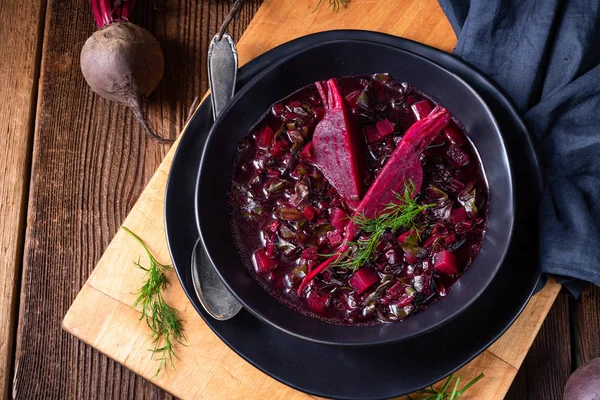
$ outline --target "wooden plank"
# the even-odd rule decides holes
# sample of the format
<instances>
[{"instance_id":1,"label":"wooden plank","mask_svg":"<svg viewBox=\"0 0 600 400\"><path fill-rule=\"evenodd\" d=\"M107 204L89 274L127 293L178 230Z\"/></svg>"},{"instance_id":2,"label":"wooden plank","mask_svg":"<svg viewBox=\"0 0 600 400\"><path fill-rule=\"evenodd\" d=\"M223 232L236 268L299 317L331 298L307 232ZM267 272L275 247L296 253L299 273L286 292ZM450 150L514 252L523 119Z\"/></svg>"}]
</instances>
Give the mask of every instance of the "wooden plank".
<instances>
[{"instance_id":1,"label":"wooden plank","mask_svg":"<svg viewBox=\"0 0 600 400\"><path fill-rule=\"evenodd\" d=\"M14 394L19 398L165 398L169 396L133 373L80 342L60 329L60 321L129 210L169 149L148 140L124 107L108 103L92 94L86 86L79 69L79 52L85 40L94 30L89 2L76 0L50 1L47 10L38 110L33 149L33 161L29 208L29 220L26 236L14 383ZM182 128L194 98L207 90L205 67L207 46L230 5L226 2L165 0L137 2L134 20L151 31L162 44L167 61L165 76L148 109L151 121L163 135L174 137ZM229 30L238 39L260 4L260 0L249 0L240 16ZM39 6L12 1L14 9L9 17L22 19ZM16 29L12 20L0 20L2 32ZM27 125L27 116L13 115L11 121ZM20 48L26 35L16 31ZM22 53L36 54L30 43ZM15 67L10 79L16 81L14 74L27 66ZM20 101L19 93L13 93L11 102ZM29 28L35 31L37 24L32 21ZM5 54L4 60L11 60L12 55ZM162 220L162 212L153 216ZM5 141L12 135L1 135ZM2 62L2 68L12 64ZM10 171L16 161L10 161Z\"/></svg>"},{"instance_id":2,"label":"wooden plank","mask_svg":"<svg viewBox=\"0 0 600 400\"><path fill-rule=\"evenodd\" d=\"M571 372L571 351L569 325L568 295L562 291L557 298L539 332L516 377L514 382L507 395L506 400L516 400L529 399L533 400L560 399L567 380Z\"/></svg>"},{"instance_id":3,"label":"wooden plank","mask_svg":"<svg viewBox=\"0 0 600 400\"><path fill-rule=\"evenodd\" d=\"M118 232L64 320L65 329L118 360L135 371L183 398L257 398L300 395L260 373L229 350L223 343L211 341L214 336L194 311L172 274L168 277L174 283L166 295L169 302L183 314L189 341L193 344L180 351L185 358L177 363L177 371L167 378L154 376L156 365L148 362L149 356L144 340L140 340L140 322L131 317L140 314L132 308L133 292L139 287L142 277L131 264L141 253L140 246L122 232ZM355 28L378 30L414 39L450 51L455 42L455 37L437 2L433 0L414 2L397 2L384 9L371 1L353 0L349 8L336 15L325 7L311 14L313 0L291 2L283 0L267 0L238 44L241 61L244 62L281 43L301 35L326 29ZM165 183L174 150L174 145L123 224L142 236L159 260L166 260L168 256L162 218L155 217L162 214ZM485 384L478 385L469 398L502 398L508 389L516 373L515 365L519 364L524 354L512 355L509 347L500 340L491 350L484 353L460 371L466 381L482 371L486 373ZM549 286L540 294L532 307L539 307L539 313L525 313L523 318L533 320L517 323L517 329L523 329L523 342L513 347L520 353L525 352L556 295L557 287ZM195 389L201 388L201 392L190 393L189 383L190 371L194 371ZM90 295L92 290L109 299L105 303L97 300L98 294ZM103 319L101 324L87 324L90 318ZM196 343L205 343L210 346L197 349ZM513 332L516 341L522 340L518 332ZM250 382L253 389L246 389Z\"/></svg>"},{"instance_id":4,"label":"wooden plank","mask_svg":"<svg viewBox=\"0 0 600 400\"><path fill-rule=\"evenodd\" d=\"M16 316L26 215L25 209L28 187L31 141L33 134L34 120L45 8L45 1L33 2L27 4L14 0L0 2L0 36L2 40L0 48L0 118L0 266L0 332L0 398L7 398L10 391L12 371L14 333L16 325Z\"/></svg>"},{"instance_id":5,"label":"wooden plank","mask_svg":"<svg viewBox=\"0 0 600 400\"><path fill-rule=\"evenodd\" d=\"M584 363L600 356L600 287L592 285L584 292L580 300L569 299L573 306L571 309L575 311L575 315L571 319L575 329L574 334L576 349L575 365L572 366L575 368Z\"/></svg>"}]
</instances>

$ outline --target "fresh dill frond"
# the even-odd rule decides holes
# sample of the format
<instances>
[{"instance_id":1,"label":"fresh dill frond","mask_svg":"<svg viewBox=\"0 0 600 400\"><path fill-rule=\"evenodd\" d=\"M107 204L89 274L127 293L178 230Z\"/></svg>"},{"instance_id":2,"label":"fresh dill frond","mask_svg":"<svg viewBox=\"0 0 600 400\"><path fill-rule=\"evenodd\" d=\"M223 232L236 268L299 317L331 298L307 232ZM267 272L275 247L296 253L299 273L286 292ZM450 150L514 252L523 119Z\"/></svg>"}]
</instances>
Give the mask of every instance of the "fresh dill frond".
<instances>
[{"instance_id":1,"label":"fresh dill frond","mask_svg":"<svg viewBox=\"0 0 600 400\"><path fill-rule=\"evenodd\" d=\"M328 0L328 5L333 8L333 11L337 13L339 11L340 7L346 8L350 0ZM319 1L313 11L314 12L320 7L323 2L323 0L319 0Z\"/></svg>"},{"instance_id":2,"label":"fresh dill frond","mask_svg":"<svg viewBox=\"0 0 600 400\"><path fill-rule=\"evenodd\" d=\"M435 205L433 204L420 205L414 200L415 184L410 180L405 186L404 194L395 193L396 202L391 202L386 205L381 213L372 218L368 218L363 214L352 217L352 221L357 227L361 231L369 236L365 239L347 243L351 250L346 258L334 264L335 267L356 271L362 266L368 263L383 235L386 231L395 232L402 228L415 228L414 219L424 210Z\"/></svg>"},{"instance_id":3,"label":"fresh dill frond","mask_svg":"<svg viewBox=\"0 0 600 400\"><path fill-rule=\"evenodd\" d=\"M142 313L140 320L144 319L151 332L152 354L160 362L156 374L157 376L163 368L167 372L169 364L174 367L174 358L177 358L174 347L176 343L182 344L185 337L182 326L182 321L177 310L168 305L164 298L162 292L170 285L164 272L171 269L170 265L160 264L152 254L144 242L135 234L123 225L122 229L140 243L149 258L149 267L142 266L139 259L133 264L146 272L144 284L136 293L137 297L133 305L135 307L141 307Z\"/></svg>"},{"instance_id":4,"label":"fresh dill frond","mask_svg":"<svg viewBox=\"0 0 600 400\"><path fill-rule=\"evenodd\" d=\"M452 373L446 380L441 389L438 390L431 386L420 391L419 394L424 396L414 400L456 400L460 398L462 394L482 378L485 376L481 373L461 389L459 391L458 387L461 380L460 375L456 379L452 391L448 392L452 380L454 375ZM412 400L413 397L407 396L408 400Z\"/></svg>"}]
</instances>

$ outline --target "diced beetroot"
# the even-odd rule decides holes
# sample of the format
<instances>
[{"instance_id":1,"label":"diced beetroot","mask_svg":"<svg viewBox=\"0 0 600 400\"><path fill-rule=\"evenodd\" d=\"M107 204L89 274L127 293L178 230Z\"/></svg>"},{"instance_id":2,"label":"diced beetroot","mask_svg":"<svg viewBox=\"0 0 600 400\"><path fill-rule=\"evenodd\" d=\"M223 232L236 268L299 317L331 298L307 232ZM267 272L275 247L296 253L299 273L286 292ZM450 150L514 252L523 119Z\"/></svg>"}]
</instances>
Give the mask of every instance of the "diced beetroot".
<instances>
[{"instance_id":1,"label":"diced beetroot","mask_svg":"<svg viewBox=\"0 0 600 400\"><path fill-rule=\"evenodd\" d=\"M312 221L314 218L316 214L316 210L310 205L308 205L303 211L304 216L308 219L306 220Z\"/></svg>"},{"instance_id":2,"label":"diced beetroot","mask_svg":"<svg viewBox=\"0 0 600 400\"><path fill-rule=\"evenodd\" d=\"M451 182L449 183L447 187L452 191L456 193L461 191L465 186L466 185L459 180L455 178L452 178Z\"/></svg>"},{"instance_id":3,"label":"diced beetroot","mask_svg":"<svg viewBox=\"0 0 600 400\"><path fill-rule=\"evenodd\" d=\"M315 290L311 290L308 295L307 300L309 308L314 312L318 314L323 314L329 302L329 294L320 294Z\"/></svg>"},{"instance_id":4,"label":"diced beetroot","mask_svg":"<svg viewBox=\"0 0 600 400\"><path fill-rule=\"evenodd\" d=\"M425 249L430 249L434 244L434 243L438 241L441 236L439 232L433 232L430 237L426 240L425 241L422 246Z\"/></svg>"},{"instance_id":5,"label":"diced beetroot","mask_svg":"<svg viewBox=\"0 0 600 400\"><path fill-rule=\"evenodd\" d=\"M367 143L371 144L380 140L378 128L374 125L365 125L363 129L364 134L367 140Z\"/></svg>"},{"instance_id":6,"label":"diced beetroot","mask_svg":"<svg viewBox=\"0 0 600 400\"><path fill-rule=\"evenodd\" d=\"M348 223L349 219L346 213L343 209L337 207L333 207L330 212L330 221L333 226L338 230L343 231L345 227Z\"/></svg>"},{"instance_id":7,"label":"diced beetroot","mask_svg":"<svg viewBox=\"0 0 600 400\"><path fill-rule=\"evenodd\" d=\"M266 176L270 178L276 178L280 176L281 174L281 173L278 169L269 168L266 172Z\"/></svg>"},{"instance_id":8,"label":"diced beetroot","mask_svg":"<svg viewBox=\"0 0 600 400\"><path fill-rule=\"evenodd\" d=\"M335 80L327 80L327 89L322 81L316 84L323 102L326 106L325 116L318 122L313 135L315 162L331 185L335 187L339 193L344 199L359 200L363 192L362 148L358 128L358 122L345 103Z\"/></svg>"},{"instance_id":9,"label":"diced beetroot","mask_svg":"<svg viewBox=\"0 0 600 400\"><path fill-rule=\"evenodd\" d=\"M254 253L254 257L255 265L257 272L262 274L272 270L278 266L275 259L267 255L267 251L264 249L259 249Z\"/></svg>"},{"instance_id":10,"label":"diced beetroot","mask_svg":"<svg viewBox=\"0 0 600 400\"><path fill-rule=\"evenodd\" d=\"M457 126L453 123L450 123L443 131L444 135L451 143L456 145L460 145L465 143L465 139L464 136Z\"/></svg>"},{"instance_id":11,"label":"diced beetroot","mask_svg":"<svg viewBox=\"0 0 600 400\"><path fill-rule=\"evenodd\" d=\"M468 164L470 160L468 154L463 151L459 145L451 145L447 150L446 154L453 164L458 167L462 167Z\"/></svg>"},{"instance_id":12,"label":"diced beetroot","mask_svg":"<svg viewBox=\"0 0 600 400\"><path fill-rule=\"evenodd\" d=\"M330 231L326 234L331 246L333 247L337 247L339 245L343 242L342 232L338 230L333 230L335 231Z\"/></svg>"},{"instance_id":13,"label":"diced beetroot","mask_svg":"<svg viewBox=\"0 0 600 400\"><path fill-rule=\"evenodd\" d=\"M416 256L410 255L407 253L405 253L405 261L409 264L414 264L418 262L419 260L420 259Z\"/></svg>"},{"instance_id":14,"label":"diced beetroot","mask_svg":"<svg viewBox=\"0 0 600 400\"><path fill-rule=\"evenodd\" d=\"M426 117L431 113L432 109L430 103L426 100L422 100L412 105L411 108L417 120L420 120Z\"/></svg>"},{"instance_id":15,"label":"diced beetroot","mask_svg":"<svg viewBox=\"0 0 600 400\"><path fill-rule=\"evenodd\" d=\"M458 272L456 256L447 250L443 250L434 254L433 259L434 268L441 273L448 275L456 275Z\"/></svg>"},{"instance_id":16,"label":"diced beetroot","mask_svg":"<svg viewBox=\"0 0 600 400\"><path fill-rule=\"evenodd\" d=\"M467 219L467 213L463 206L459 208L453 209L452 208L451 215L451 219L453 224L457 224Z\"/></svg>"},{"instance_id":17,"label":"diced beetroot","mask_svg":"<svg viewBox=\"0 0 600 400\"><path fill-rule=\"evenodd\" d=\"M308 247L310 248L306 248L302 253L301 257L307 260L317 260L318 258L318 254L316 249L312 247Z\"/></svg>"},{"instance_id":18,"label":"diced beetroot","mask_svg":"<svg viewBox=\"0 0 600 400\"><path fill-rule=\"evenodd\" d=\"M314 158L314 143L315 142L311 141L309 143L305 145L303 149L301 150L300 155L302 157L311 160Z\"/></svg>"},{"instance_id":19,"label":"diced beetroot","mask_svg":"<svg viewBox=\"0 0 600 400\"><path fill-rule=\"evenodd\" d=\"M417 292L425 294L429 294L431 291L431 277L430 275L422 274L424 275L415 276L414 279L414 287Z\"/></svg>"},{"instance_id":20,"label":"diced beetroot","mask_svg":"<svg viewBox=\"0 0 600 400\"><path fill-rule=\"evenodd\" d=\"M360 269L350 277L348 281L354 290L359 295L363 293L375 284L379 282L380 278L377 272L373 268L369 267L364 267Z\"/></svg>"},{"instance_id":21,"label":"diced beetroot","mask_svg":"<svg viewBox=\"0 0 600 400\"><path fill-rule=\"evenodd\" d=\"M270 126L265 125L262 129L255 133L254 137L257 145L262 148L268 149L271 146L274 134L274 133Z\"/></svg>"},{"instance_id":22,"label":"diced beetroot","mask_svg":"<svg viewBox=\"0 0 600 400\"><path fill-rule=\"evenodd\" d=\"M388 119L384 119L384 120L379 121L376 123L376 127L378 131L380 140L385 138L394 132L394 127Z\"/></svg>"},{"instance_id":23,"label":"diced beetroot","mask_svg":"<svg viewBox=\"0 0 600 400\"><path fill-rule=\"evenodd\" d=\"M272 242L267 242L265 250L268 257L274 257L275 251L275 246L274 242L270 241Z\"/></svg>"}]
</instances>

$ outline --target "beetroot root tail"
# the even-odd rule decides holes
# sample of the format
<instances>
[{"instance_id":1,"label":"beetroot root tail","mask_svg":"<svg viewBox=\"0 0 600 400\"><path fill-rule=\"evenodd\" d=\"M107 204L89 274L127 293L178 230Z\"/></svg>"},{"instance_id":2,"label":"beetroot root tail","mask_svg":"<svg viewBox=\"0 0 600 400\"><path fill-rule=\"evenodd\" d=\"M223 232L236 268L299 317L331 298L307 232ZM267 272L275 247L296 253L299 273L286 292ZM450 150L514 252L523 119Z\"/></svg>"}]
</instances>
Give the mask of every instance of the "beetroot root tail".
<instances>
[{"instance_id":1,"label":"beetroot root tail","mask_svg":"<svg viewBox=\"0 0 600 400\"><path fill-rule=\"evenodd\" d=\"M128 106L132 111L136 119L146 133L148 137L162 144L172 143L174 139L162 137L155 133L150 122L145 113L142 109L141 105L141 101L139 96L135 95L128 99Z\"/></svg>"}]
</instances>

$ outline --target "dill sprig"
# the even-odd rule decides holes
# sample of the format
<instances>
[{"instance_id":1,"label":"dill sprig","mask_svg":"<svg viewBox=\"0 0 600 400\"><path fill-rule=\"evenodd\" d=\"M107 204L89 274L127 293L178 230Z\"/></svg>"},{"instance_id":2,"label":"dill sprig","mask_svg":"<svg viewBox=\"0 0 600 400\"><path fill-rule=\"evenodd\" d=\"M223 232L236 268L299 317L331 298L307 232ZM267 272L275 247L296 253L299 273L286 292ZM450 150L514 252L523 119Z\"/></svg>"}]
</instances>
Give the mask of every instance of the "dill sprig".
<instances>
[{"instance_id":1,"label":"dill sprig","mask_svg":"<svg viewBox=\"0 0 600 400\"><path fill-rule=\"evenodd\" d=\"M414 200L415 184L410 180L405 186L404 194L395 193L397 201L388 203L380 214L372 218L368 218L363 214L352 217L352 220L359 230L369 235L366 239L348 243L348 246L352 249L349 255L344 259L335 263L334 267L349 269L355 271L369 262L372 255L380 241L382 236L386 231L395 232L402 228L410 227L415 228L414 220L422 211L435 205L435 204L420 205Z\"/></svg>"},{"instance_id":2,"label":"dill sprig","mask_svg":"<svg viewBox=\"0 0 600 400\"><path fill-rule=\"evenodd\" d=\"M138 296L134 303L134 307L140 306L142 310L140 320L144 319L151 332L151 341L153 348L149 350L157 357L159 364L156 375L163 369L167 371L170 363L174 368L174 358L177 358L174 348L175 343L181 343L185 338L182 326L182 321L177 310L167 304L162 293L170 285L164 271L170 270L172 266L159 263L142 240L126 227L122 225L122 229L140 243L148 256L150 264L148 268L141 265L139 260L133 264L146 272L144 284L135 294Z\"/></svg>"},{"instance_id":3,"label":"dill sprig","mask_svg":"<svg viewBox=\"0 0 600 400\"><path fill-rule=\"evenodd\" d=\"M419 397L418 400L455 400L460 398L462 394L482 378L484 377L483 372L475 378L461 389L459 391L458 387L461 380L460 375L456 379L452 391L448 392L453 377L453 373L449 376L442 387L439 391L432 386L426 389L421 390L418 394L425 395L424 397ZM408 400L413 400L411 396L407 396Z\"/></svg>"},{"instance_id":4,"label":"dill sprig","mask_svg":"<svg viewBox=\"0 0 600 400\"><path fill-rule=\"evenodd\" d=\"M328 5L333 8L333 11L337 13L339 11L340 7L346 8L348 3L351 1L349 0L328 0ZM321 5L323 2L323 0L319 0L318 4L316 6L313 10L313 12L317 10Z\"/></svg>"}]
</instances>

